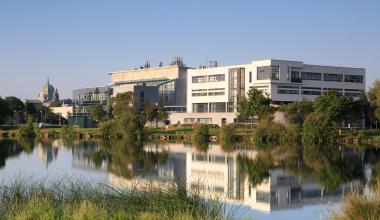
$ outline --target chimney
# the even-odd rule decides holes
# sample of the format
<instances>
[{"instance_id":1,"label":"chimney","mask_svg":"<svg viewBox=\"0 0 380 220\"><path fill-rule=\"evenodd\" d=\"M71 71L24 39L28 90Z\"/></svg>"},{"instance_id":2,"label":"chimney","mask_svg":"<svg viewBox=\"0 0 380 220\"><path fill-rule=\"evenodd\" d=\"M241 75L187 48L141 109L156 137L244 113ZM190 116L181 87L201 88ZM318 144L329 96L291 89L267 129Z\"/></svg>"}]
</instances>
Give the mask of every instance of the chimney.
<instances>
[{"instance_id":1,"label":"chimney","mask_svg":"<svg viewBox=\"0 0 380 220\"><path fill-rule=\"evenodd\" d=\"M144 66L145 69L150 68L150 61L148 60L146 60Z\"/></svg>"}]
</instances>

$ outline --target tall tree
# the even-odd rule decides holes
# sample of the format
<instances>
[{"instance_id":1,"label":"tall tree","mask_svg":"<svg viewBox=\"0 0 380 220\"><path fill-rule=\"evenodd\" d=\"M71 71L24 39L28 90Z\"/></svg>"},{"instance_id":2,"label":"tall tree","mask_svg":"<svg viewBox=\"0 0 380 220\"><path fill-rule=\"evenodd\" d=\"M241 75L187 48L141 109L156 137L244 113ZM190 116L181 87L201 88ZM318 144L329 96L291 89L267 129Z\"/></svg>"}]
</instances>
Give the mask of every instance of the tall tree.
<instances>
[{"instance_id":1,"label":"tall tree","mask_svg":"<svg viewBox=\"0 0 380 220\"><path fill-rule=\"evenodd\" d=\"M338 92L330 90L324 92L318 97L317 97L314 104L315 112L324 116L329 120L331 120L335 122L340 122L344 119L346 119L347 114L351 112L352 110L353 101L351 97L344 96Z\"/></svg>"},{"instance_id":2,"label":"tall tree","mask_svg":"<svg viewBox=\"0 0 380 220\"><path fill-rule=\"evenodd\" d=\"M313 112L314 110L313 106L313 102L306 99L307 98L302 98L302 100L293 102L288 104L284 107L284 110L288 119L289 119L291 123L298 124L302 125L307 115Z\"/></svg>"},{"instance_id":3,"label":"tall tree","mask_svg":"<svg viewBox=\"0 0 380 220\"><path fill-rule=\"evenodd\" d=\"M3 124L5 120L5 119L10 113L10 111L8 103L6 100L0 97L0 124Z\"/></svg>"},{"instance_id":4,"label":"tall tree","mask_svg":"<svg viewBox=\"0 0 380 220\"><path fill-rule=\"evenodd\" d=\"M117 94L117 96L112 99L112 106L113 110L112 112L113 116L118 117L122 116L126 111L134 110L133 109L133 93L131 92L127 92L125 93L121 93Z\"/></svg>"},{"instance_id":5,"label":"tall tree","mask_svg":"<svg viewBox=\"0 0 380 220\"><path fill-rule=\"evenodd\" d=\"M270 98L264 96L261 91L260 91L255 88L251 88L248 92L247 97L242 100L239 104L238 111L238 120L243 122L248 120L250 118L255 117L262 118L268 115L270 115L271 111L270 102L271 102Z\"/></svg>"},{"instance_id":6,"label":"tall tree","mask_svg":"<svg viewBox=\"0 0 380 220\"><path fill-rule=\"evenodd\" d=\"M97 121L101 121L106 115L106 111L104 109L102 105L99 104L94 106L91 109L91 114L93 118Z\"/></svg>"},{"instance_id":7,"label":"tall tree","mask_svg":"<svg viewBox=\"0 0 380 220\"><path fill-rule=\"evenodd\" d=\"M368 95L371 107L373 111L373 114L376 120L380 120L380 80L376 80L372 85L368 92Z\"/></svg>"}]
</instances>

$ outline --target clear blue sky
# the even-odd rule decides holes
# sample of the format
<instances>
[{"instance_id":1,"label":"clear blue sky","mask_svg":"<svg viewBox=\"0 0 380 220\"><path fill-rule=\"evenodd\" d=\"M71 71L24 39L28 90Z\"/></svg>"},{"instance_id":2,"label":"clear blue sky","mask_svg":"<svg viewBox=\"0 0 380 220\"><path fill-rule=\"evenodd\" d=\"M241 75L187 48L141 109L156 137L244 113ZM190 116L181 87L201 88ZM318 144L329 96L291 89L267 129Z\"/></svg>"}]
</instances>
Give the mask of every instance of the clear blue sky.
<instances>
[{"instance_id":1,"label":"clear blue sky","mask_svg":"<svg viewBox=\"0 0 380 220\"><path fill-rule=\"evenodd\" d=\"M142 65L146 59L151 60L151 65L157 65L160 60L168 64L172 56L182 56L186 64L194 66L205 63L206 58L219 61L220 65L247 63L254 59L268 58L298 60L313 64L350 66L367 68L367 85L371 84L376 78L380 78L380 0L309 0L245 0L222 1L192 0L133 1L121 0L67 0L63 1L19 0L0 0L0 97L13 95L23 98L35 98L48 76L53 85L59 89L62 98L70 98L72 89L104 85L110 82L108 72Z\"/></svg>"}]
</instances>

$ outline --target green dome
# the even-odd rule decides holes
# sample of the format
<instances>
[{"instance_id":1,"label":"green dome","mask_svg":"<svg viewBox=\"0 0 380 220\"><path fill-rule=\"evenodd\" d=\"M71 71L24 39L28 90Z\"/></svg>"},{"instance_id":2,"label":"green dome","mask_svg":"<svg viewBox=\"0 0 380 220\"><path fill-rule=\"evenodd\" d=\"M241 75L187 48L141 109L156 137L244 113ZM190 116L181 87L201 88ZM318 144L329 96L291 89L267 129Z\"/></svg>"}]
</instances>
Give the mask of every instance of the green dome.
<instances>
[{"instance_id":1,"label":"green dome","mask_svg":"<svg viewBox=\"0 0 380 220\"><path fill-rule=\"evenodd\" d=\"M49 96L52 95L55 89L49 82L48 80L47 82L43 87L42 91L41 92L45 94L48 94Z\"/></svg>"}]
</instances>

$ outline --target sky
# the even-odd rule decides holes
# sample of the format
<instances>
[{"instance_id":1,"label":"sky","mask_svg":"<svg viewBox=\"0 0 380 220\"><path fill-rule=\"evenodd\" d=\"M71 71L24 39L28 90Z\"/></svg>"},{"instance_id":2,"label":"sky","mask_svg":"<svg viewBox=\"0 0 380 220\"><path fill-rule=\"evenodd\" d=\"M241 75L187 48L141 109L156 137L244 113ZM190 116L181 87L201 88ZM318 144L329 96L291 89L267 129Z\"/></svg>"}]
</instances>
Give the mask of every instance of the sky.
<instances>
[{"instance_id":1,"label":"sky","mask_svg":"<svg viewBox=\"0 0 380 220\"><path fill-rule=\"evenodd\" d=\"M36 99L39 92L49 76L51 83L59 90L61 98L72 98L72 89L108 85L110 80L109 72L142 66L145 60L150 60L152 66L157 66L160 61L168 65L173 56L183 57L184 63L190 66L205 65L207 60L217 60L219 65L250 63L252 60L268 58L302 61L308 64L359 67L366 68L367 87L380 75L380 0L234 0L228 1L216 0L78 0L52 1L48 0L0 0L0 96L16 96L22 98Z\"/></svg>"}]
</instances>

